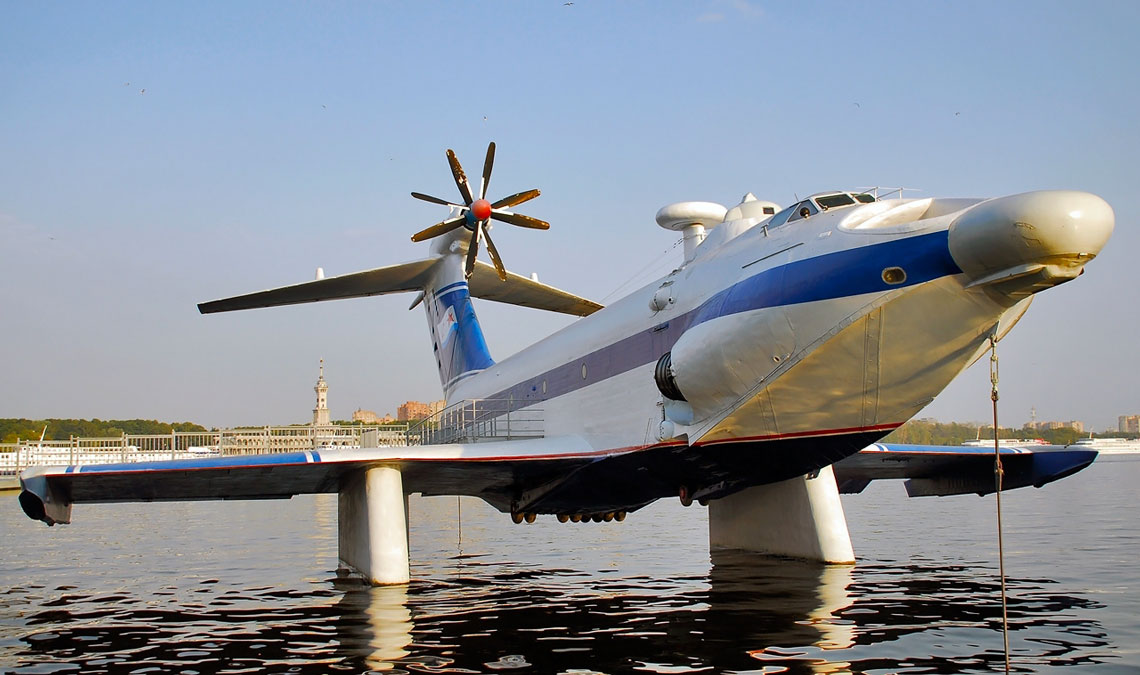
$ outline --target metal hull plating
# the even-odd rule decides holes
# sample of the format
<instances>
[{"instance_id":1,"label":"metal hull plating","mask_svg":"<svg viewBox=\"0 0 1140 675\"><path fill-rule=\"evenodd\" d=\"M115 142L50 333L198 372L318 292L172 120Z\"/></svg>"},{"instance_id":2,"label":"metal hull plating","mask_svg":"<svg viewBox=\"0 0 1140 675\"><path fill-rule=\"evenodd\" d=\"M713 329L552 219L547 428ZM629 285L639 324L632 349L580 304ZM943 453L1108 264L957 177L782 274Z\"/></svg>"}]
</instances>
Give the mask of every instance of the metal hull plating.
<instances>
[{"instance_id":1,"label":"metal hull plating","mask_svg":"<svg viewBox=\"0 0 1140 675\"><path fill-rule=\"evenodd\" d=\"M1025 311L1034 293L1075 278L1105 244L1115 225L1112 210L1102 199L1087 193L1049 190L987 200L893 200L859 204L848 194L814 197L765 219L749 200L730 210L704 242L671 210L667 225L685 230L685 260L677 270L606 308L513 274L499 287L464 275L465 237L456 231L433 240L432 258L201 304L207 313L422 289L440 375L448 400L505 399L508 410L542 409L546 437L500 442L464 442L435 447L366 449L334 462L310 461L285 469L307 483L299 491L338 489L346 471L383 464L401 468L407 492L477 495L517 516L540 513L577 514L629 510L664 496L715 500L753 486L804 476L859 451L914 415L983 352L988 339L1002 337ZM470 299L473 295L586 316L581 320L501 362L492 361ZM49 522L66 522L72 502L118 499L117 481L132 484L141 499L151 495L132 467L98 477L68 469L25 475L26 501ZM242 484L226 494L209 485L217 476L170 476L186 495L272 496L298 493Z\"/></svg>"},{"instance_id":2,"label":"metal hull plating","mask_svg":"<svg viewBox=\"0 0 1140 675\"><path fill-rule=\"evenodd\" d=\"M650 303L663 284L658 282L459 383L454 398L508 398L519 404L542 403L549 436L576 435L592 451L651 452L690 457L693 465L676 472L661 468L662 483L636 498L674 494L680 480L697 492L718 493L801 475L858 451L913 416L979 355L991 334L1003 335L1023 313L1029 301L967 287L971 280L955 265L946 240L951 217L939 217L901 231L864 233L843 230L840 214L822 214L809 223L772 233L756 227L668 276L671 303L655 312ZM671 349L678 384L688 400L676 406L664 398L654 381L654 364ZM906 270L906 282L889 284L881 272L892 265ZM706 288L727 289L710 296ZM656 443L671 443L664 452Z\"/></svg>"}]
</instances>

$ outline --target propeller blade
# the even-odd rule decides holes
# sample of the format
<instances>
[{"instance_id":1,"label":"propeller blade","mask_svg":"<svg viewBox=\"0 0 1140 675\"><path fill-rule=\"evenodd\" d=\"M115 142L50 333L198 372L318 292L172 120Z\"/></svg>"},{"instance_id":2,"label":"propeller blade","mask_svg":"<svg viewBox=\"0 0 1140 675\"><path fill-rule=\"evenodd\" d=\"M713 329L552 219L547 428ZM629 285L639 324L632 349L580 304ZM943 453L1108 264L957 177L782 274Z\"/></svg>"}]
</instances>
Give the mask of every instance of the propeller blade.
<instances>
[{"instance_id":1,"label":"propeller blade","mask_svg":"<svg viewBox=\"0 0 1140 675\"><path fill-rule=\"evenodd\" d=\"M435 197L421 193L413 192L410 194L415 198L432 203L447 206L459 208L464 208L463 205L460 205Z\"/></svg>"},{"instance_id":2,"label":"propeller blade","mask_svg":"<svg viewBox=\"0 0 1140 675\"><path fill-rule=\"evenodd\" d=\"M480 191L480 199L485 199L493 164L495 151L496 146L494 142L490 142L488 146L485 162L482 175L482 181Z\"/></svg>"},{"instance_id":3,"label":"propeller blade","mask_svg":"<svg viewBox=\"0 0 1140 675\"><path fill-rule=\"evenodd\" d=\"M486 241L487 249L496 270L501 281L507 281L507 274L504 266L496 248L489 234L489 228L484 226L482 229L484 237Z\"/></svg>"},{"instance_id":4,"label":"propeller blade","mask_svg":"<svg viewBox=\"0 0 1140 675\"><path fill-rule=\"evenodd\" d=\"M453 150L447 149L447 156L455 181L460 193L464 200L464 205L470 205L473 200L466 176Z\"/></svg>"},{"instance_id":5,"label":"propeller blade","mask_svg":"<svg viewBox=\"0 0 1140 675\"><path fill-rule=\"evenodd\" d=\"M469 279L473 272L475 265L476 258L479 246L480 235L482 234L482 221L477 221L475 229L472 234L466 259L465 270L465 279Z\"/></svg>"},{"instance_id":6,"label":"propeller blade","mask_svg":"<svg viewBox=\"0 0 1140 675\"><path fill-rule=\"evenodd\" d=\"M520 214L498 211L492 211L491 218L499 221L526 228L546 230L550 228L550 224L548 222Z\"/></svg>"},{"instance_id":7,"label":"propeller blade","mask_svg":"<svg viewBox=\"0 0 1140 675\"><path fill-rule=\"evenodd\" d=\"M532 189L514 194L499 200L491 204L492 209L499 208L509 208L533 199L540 195L540 191L536 189Z\"/></svg>"},{"instance_id":8,"label":"propeller blade","mask_svg":"<svg viewBox=\"0 0 1140 675\"><path fill-rule=\"evenodd\" d=\"M466 221L466 217L461 215L457 217L443 221L421 231L412 236L412 242L418 242L441 235L462 226Z\"/></svg>"}]
</instances>

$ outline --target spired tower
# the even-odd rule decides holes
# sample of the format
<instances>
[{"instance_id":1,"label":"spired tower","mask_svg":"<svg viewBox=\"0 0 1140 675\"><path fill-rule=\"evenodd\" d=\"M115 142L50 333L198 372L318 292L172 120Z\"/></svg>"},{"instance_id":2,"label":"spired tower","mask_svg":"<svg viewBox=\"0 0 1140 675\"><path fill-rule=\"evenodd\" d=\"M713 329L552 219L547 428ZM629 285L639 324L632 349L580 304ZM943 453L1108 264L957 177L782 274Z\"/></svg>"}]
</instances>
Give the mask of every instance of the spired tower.
<instances>
[{"instance_id":1,"label":"spired tower","mask_svg":"<svg viewBox=\"0 0 1140 675\"><path fill-rule=\"evenodd\" d=\"M325 426L329 425L329 411L327 405L327 397L328 385L323 376L323 357L320 361L320 368L319 377L314 389L316 393L316 406L313 411L313 426Z\"/></svg>"}]
</instances>

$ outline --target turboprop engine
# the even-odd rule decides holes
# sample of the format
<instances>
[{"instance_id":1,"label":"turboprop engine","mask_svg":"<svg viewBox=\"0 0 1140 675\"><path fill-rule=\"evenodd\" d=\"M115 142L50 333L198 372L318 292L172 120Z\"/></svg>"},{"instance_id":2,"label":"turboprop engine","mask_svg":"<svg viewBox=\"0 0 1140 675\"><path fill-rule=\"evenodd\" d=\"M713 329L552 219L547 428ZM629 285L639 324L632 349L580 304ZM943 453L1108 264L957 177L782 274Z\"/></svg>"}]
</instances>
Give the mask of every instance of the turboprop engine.
<instances>
[{"instance_id":1,"label":"turboprop engine","mask_svg":"<svg viewBox=\"0 0 1140 675\"><path fill-rule=\"evenodd\" d=\"M685 332L669 352L662 356L655 371L655 379L663 395L671 401L681 401L688 405L669 406L668 417L677 424L691 424L726 408L766 381L795 352L796 342L791 324L781 308L771 308L756 312L740 313L697 325ZM725 302L732 302L731 292Z\"/></svg>"}]
</instances>

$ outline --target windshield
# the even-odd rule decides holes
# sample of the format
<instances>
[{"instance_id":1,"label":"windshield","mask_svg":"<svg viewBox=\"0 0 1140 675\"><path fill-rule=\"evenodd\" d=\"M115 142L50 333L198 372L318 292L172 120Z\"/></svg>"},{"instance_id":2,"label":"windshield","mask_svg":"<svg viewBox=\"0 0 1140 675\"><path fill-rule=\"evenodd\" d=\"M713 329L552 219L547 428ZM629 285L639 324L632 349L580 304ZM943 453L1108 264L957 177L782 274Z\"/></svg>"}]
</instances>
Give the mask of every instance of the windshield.
<instances>
[{"instance_id":1,"label":"windshield","mask_svg":"<svg viewBox=\"0 0 1140 675\"><path fill-rule=\"evenodd\" d=\"M768 220L766 224L767 229L777 227L793 221L804 219L819 213L821 209L825 210L862 203L872 203L876 201L875 197L866 193L837 193L817 196L800 201L793 205L786 208Z\"/></svg>"},{"instance_id":2,"label":"windshield","mask_svg":"<svg viewBox=\"0 0 1140 675\"><path fill-rule=\"evenodd\" d=\"M839 194L820 196L815 198L816 203L823 209L827 209L854 204L855 200L849 195L845 194Z\"/></svg>"},{"instance_id":3,"label":"windshield","mask_svg":"<svg viewBox=\"0 0 1140 675\"><path fill-rule=\"evenodd\" d=\"M789 222L809 217L819 212L819 210L811 200L804 200L793 207L793 211L789 219Z\"/></svg>"},{"instance_id":4,"label":"windshield","mask_svg":"<svg viewBox=\"0 0 1140 675\"><path fill-rule=\"evenodd\" d=\"M770 228L776 227L785 224L795 208L796 204L786 208L771 218L768 222L766 226Z\"/></svg>"}]
</instances>

